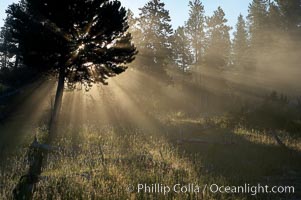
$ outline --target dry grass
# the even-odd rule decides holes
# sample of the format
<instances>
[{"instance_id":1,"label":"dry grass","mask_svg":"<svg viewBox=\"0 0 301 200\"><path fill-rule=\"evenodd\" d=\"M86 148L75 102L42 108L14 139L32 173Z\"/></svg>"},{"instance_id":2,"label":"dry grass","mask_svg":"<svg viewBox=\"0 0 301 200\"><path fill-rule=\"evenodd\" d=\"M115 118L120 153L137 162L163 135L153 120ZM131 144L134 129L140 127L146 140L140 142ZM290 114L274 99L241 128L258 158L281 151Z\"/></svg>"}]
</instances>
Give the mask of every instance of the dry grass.
<instances>
[{"instance_id":1,"label":"dry grass","mask_svg":"<svg viewBox=\"0 0 301 200\"><path fill-rule=\"evenodd\" d=\"M42 173L34 195L34 199L253 199L253 196L246 194L213 194L208 192L176 194L172 192L165 195L157 193L146 193L128 192L127 188L130 184L135 186L139 183L152 184L158 183L171 186L177 183L184 185L193 183L201 186L214 183L221 185L240 185L246 183L255 184L259 183L273 185L294 185L300 191L301 164L299 155L293 152L289 152L277 146L270 137L264 134L241 129L233 131L218 126L212 127L223 121L222 119L209 120L211 128L205 130L207 120L201 119L185 118L183 114L176 113L166 126L169 130L167 134L161 133L151 133L145 130L130 128L102 127L86 125L76 132L65 128L52 145L60 148L60 150L49 153L45 161ZM1 165L1 199L11 199L11 192L19 178L25 172L26 166L24 162L25 147L19 152L8 155L10 159ZM180 137L201 139L207 142L202 144L194 143L186 143L179 145L174 141ZM296 196L258 195L256 199L296 199ZM40 139L44 136L43 130L38 129ZM177 131L182 126L183 133L179 135ZM301 144L296 142L298 149Z\"/></svg>"}]
</instances>

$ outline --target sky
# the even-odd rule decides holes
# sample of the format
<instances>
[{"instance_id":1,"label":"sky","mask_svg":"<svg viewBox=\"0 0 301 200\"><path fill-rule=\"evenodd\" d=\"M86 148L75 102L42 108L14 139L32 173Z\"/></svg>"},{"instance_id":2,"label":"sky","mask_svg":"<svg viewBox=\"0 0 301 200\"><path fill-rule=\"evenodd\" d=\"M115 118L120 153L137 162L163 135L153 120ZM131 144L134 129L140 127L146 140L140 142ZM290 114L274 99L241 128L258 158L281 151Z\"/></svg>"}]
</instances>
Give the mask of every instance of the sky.
<instances>
[{"instance_id":1,"label":"sky","mask_svg":"<svg viewBox=\"0 0 301 200\"><path fill-rule=\"evenodd\" d=\"M205 8L206 14L208 16L212 15L213 11L217 9L218 5L222 7L225 13L228 20L228 24L234 28L237 20L237 18L240 13L245 16L247 15L248 7L251 1L252 0L201 0ZM166 9L170 11L170 14L172 21L173 28L175 29L179 26L184 25L184 23L188 18L188 13L189 9L188 4L189 0L162 0L166 5ZM126 7L131 9L137 17L139 12L138 8L143 7L148 0L121 0L122 5ZM14 2L16 2L19 0L0 0L0 27L4 26L3 25L3 20L5 17L5 11L8 5Z\"/></svg>"}]
</instances>

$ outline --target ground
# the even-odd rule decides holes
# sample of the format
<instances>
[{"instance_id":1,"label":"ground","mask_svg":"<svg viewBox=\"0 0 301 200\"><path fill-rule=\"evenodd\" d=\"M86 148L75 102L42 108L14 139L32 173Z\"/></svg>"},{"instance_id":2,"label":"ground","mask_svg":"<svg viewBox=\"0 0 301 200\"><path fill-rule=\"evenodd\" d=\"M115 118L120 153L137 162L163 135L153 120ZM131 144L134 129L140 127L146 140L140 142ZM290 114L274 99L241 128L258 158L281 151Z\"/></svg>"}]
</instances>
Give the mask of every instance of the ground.
<instances>
[{"instance_id":1,"label":"ground","mask_svg":"<svg viewBox=\"0 0 301 200\"><path fill-rule=\"evenodd\" d=\"M295 186L295 194L257 194L255 199L299 199L301 195L301 161L300 156L301 144L300 140L292 139L284 133L279 134L288 148L280 147L269 134L239 127L231 129L225 125L226 121L222 116L211 116L210 114L190 115L181 109L159 109L161 101L146 100L152 98L152 91L149 89L149 96L141 96L134 92L138 80L121 78L113 79L108 86L101 86L93 88L88 92L82 90L74 91L65 91L64 98L63 111L60 116L59 132L51 145L53 149L47 153L39 183L35 187L34 199L215 199L254 199L253 194L231 194L211 193L207 187L213 184L229 186L237 186L246 184L255 185L259 184L273 186ZM42 144L46 133L44 122L48 115L55 86L54 80L48 80L40 85L32 85L21 94L24 100L18 102L17 108L0 127L1 166L0 199L10 199L14 188L21 177L27 170L26 154L30 143L35 135ZM176 184L187 185L192 184L200 186L201 191L181 193L171 192L165 195L161 193L136 192L138 184L155 184L157 183L171 187ZM171 102L174 98L172 89L168 88L170 92L164 101ZM179 100L185 97L177 96Z\"/></svg>"}]
</instances>

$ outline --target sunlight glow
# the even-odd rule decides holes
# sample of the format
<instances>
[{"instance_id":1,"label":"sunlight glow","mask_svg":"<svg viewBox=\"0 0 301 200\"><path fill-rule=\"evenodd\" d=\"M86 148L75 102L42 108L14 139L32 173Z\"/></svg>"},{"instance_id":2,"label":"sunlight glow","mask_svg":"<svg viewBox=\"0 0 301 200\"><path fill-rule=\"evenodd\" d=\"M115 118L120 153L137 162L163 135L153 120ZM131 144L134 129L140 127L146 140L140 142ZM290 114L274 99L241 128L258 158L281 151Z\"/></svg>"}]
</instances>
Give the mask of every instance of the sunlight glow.
<instances>
[{"instance_id":1,"label":"sunlight glow","mask_svg":"<svg viewBox=\"0 0 301 200\"><path fill-rule=\"evenodd\" d=\"M81 44L78 48L77 50L79 51L84 49L85 48L85 44Z\"/></svg>"}]
</instances>

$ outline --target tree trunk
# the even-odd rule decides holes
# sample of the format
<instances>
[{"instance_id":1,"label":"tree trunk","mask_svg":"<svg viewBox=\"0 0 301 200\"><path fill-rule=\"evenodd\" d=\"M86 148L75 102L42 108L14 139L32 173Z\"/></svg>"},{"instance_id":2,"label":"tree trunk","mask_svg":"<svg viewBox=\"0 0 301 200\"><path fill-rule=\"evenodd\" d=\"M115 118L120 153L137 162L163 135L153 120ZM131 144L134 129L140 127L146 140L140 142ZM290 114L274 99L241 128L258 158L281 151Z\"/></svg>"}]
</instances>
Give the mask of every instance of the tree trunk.
<instances>
[{"instance_id":1,"label":"tree trunk","mask_svg":"<svg viewBox=\"0 0 301 200\"><path fill-rule=\"evenodd\" d=\"M17 68L19 64L19 54L16 54L16 58L14 68Z\"/></svg>"},{"instance_id":2,"label":"tree trunk","mask_svg":"<svg viewBox=\"0 0 301 200\"><path fill-rule=\"evenodd\" d=\"M49 124L49 138L52 138L56 130L57 121L61 106L62 102L63 93L64 89L65 77L65 68L63 67L61 67L59 71L59 76L57 88L56 92L55 99L52 109L51 116Z\"/></svg>"},{"instance_id":3,"label":"tree trunk","mask_svg":"<svg viewBox=\"0 0 301 200\"><path fill-rule=\"evenodd\" d=\"M195 48L195 62L197 65L199 61L198 58L198 41L196 41Z\"/></svg>"},{"instance_id":4,"label":"tree trunk","mask_svg":"<svg viewBox=\"0 0 301 200\"><path fill-rule=\"evenodd\" d=\"M7 66L7 51L5 49L4 58L4 65L3 65L5 69Z\"/></svg>"},{"instance_id":5,"label":"tree trunk","mask_svg":"<svg viewBox=\"0 0 301 200\"><path fill-rule=\"evenodd\" d=\"M43 149L39 144L36 137L35 137L33 142L30 147L30 150L28 154L28 160L30 160L28 173L20 178L20 179L13 191L13 199L18 200L23 199L27 199L32 200L35 190L35 186L39 181L39 177L42 171L43 160L47 157L47 150ZM64 88L65 76L65 68L61 67L59 71L59 78L57 88L54 105L51 114L49 125L49 134L45 142L48 143L54 138L56 131L57 120L61 106Z\"/></svg>"}]
</instances>

